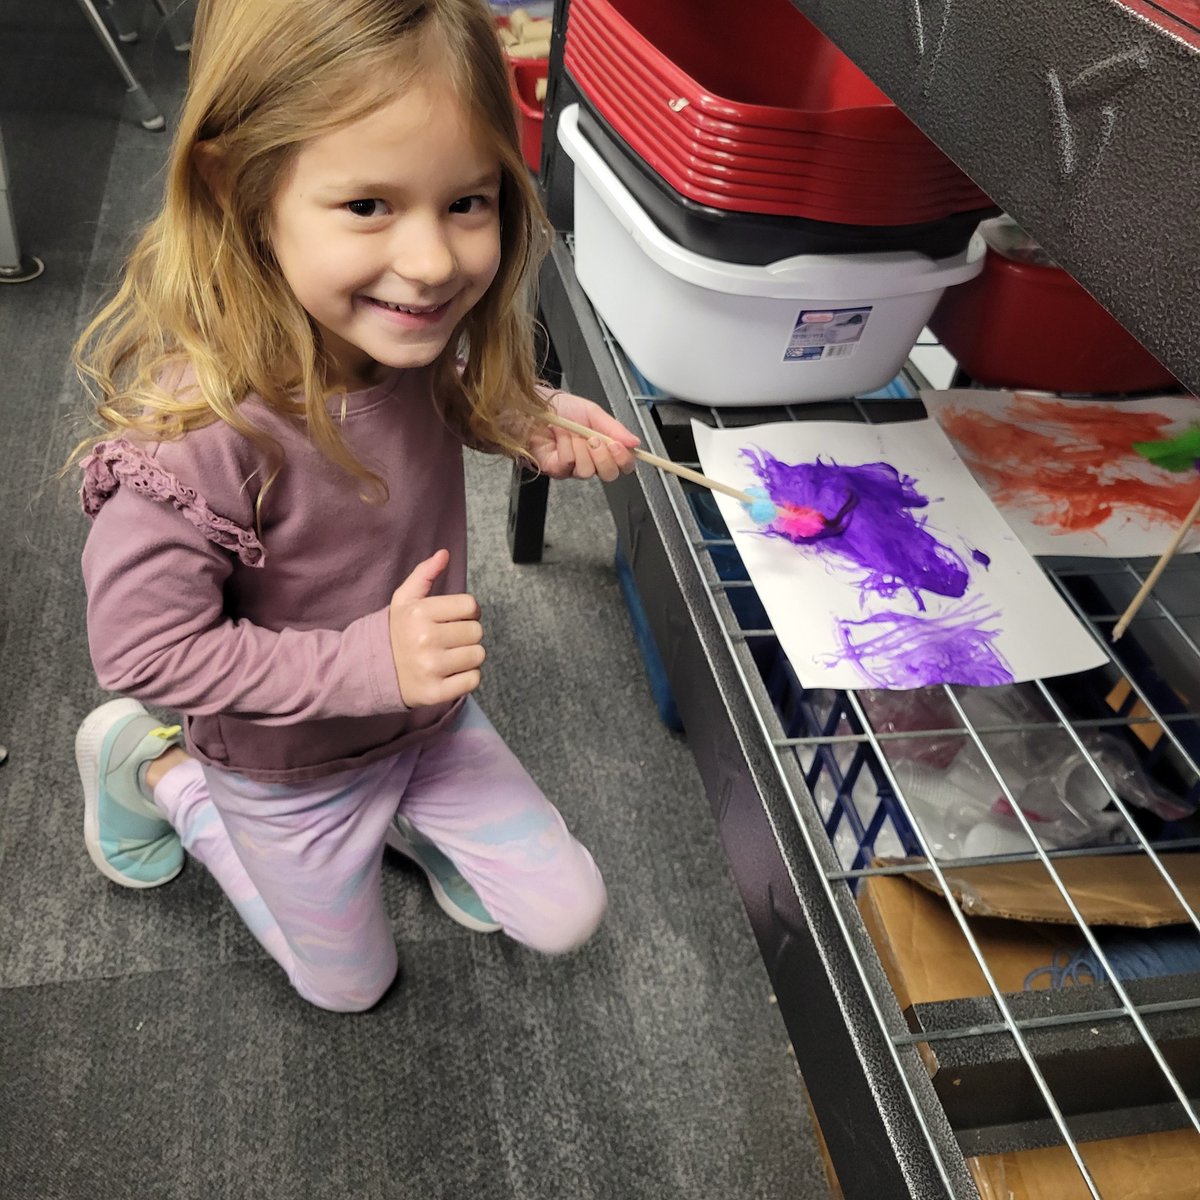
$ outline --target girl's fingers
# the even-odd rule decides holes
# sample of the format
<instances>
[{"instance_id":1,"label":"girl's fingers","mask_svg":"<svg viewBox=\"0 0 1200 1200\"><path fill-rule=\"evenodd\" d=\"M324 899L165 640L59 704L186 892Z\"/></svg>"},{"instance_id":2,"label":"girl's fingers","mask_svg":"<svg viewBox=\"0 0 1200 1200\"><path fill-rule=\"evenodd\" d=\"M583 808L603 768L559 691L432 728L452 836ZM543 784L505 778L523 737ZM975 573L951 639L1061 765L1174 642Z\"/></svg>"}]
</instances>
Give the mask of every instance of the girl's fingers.
<instances>
[{"instance_id":1,"label":"girl's fingers","mask_svg":"<svg viewBox=\"0 0 1200 1200\"><path fill-rule=\"evenodd\" d=\"M474 645L481 643L483 636L483 625L477 620L459 620L446 623L440 626L441 644L447 650Z\"/></svg>"},{"instance_id":2,"label":"girl's fingers","mask_svg":"<svg viewBox=\"0 0 1200 1200\"><path fill-rule=\"evenodd\" d=\"M619 474L630 474L635 470L637 461L631 449L618 442L611 441L607 444L609 452Z\"/></svg>"},{"instance_id":3,"label":"girl's fingers","mask_svg":"<svg viewBox=\"0 0 1200 1200\"><path fill-rule=\"evenodd\" d=\"M421 601L421 612L424 618L440 625L448 626L458 623L478 622L481 614L478 603L474 597L466 593L432 596Z\"/></svg>"},{"instance_id":4,"label":"girl's fingers","mask_svg":"<svg viewBox=\"0 0 1200 1200\"><path fill-rule=\"evenodd\" d=\"M560 469L569 475L574 469L577 458L575 447L575 436L569 432L559 427L552 427L554 432L557 456Z\"/></svg>"},{"instance_id":5,"label":"girl's fingers","mask_svg":"<svg viewBox=\"0 0 1200 1200\"><path fill-rule=\"evenodd\" d=\"M621 443L628 439L637 444L640 440L628 430L613 416L598 406L593 405L584 422L591 427L607 442L611 441Z\"/></svg>"},{"instance_id":6,"label":"girl's fingers","mask_svg":"<svg viewBox=\"0 0 1200 1200\"><path fill-rule=\"evenodd\" d=\"M572 434L575 447L574 466L573 477L577 479L591 479L596 472L593 444L600 440L595 438L586 439Z\"/></svg>"},{"instance_id":7,"label":"girl's fingers","mask_svg":"<svg viewBox=\"0 0 1200 1200\"><path fill-rule=\"evenodd\" d=\"M596 474L606 483L613 482L621 473L622 469L617 456L624 448L606 439L594 436L588 443L590 457Z\"/></svg>"},{"instance_id":8,"label":"girl's fingers","mask_svg":"<svg viewBox=\"0 0 1200 1200\"><path fill-rule=\"evenodd\" d=\"M455 699L460 696L469 694L480 687L481 679L481 672L477 669L472 669L453 676L446 681L449 694L446 699Z\"/></svg>"},{"instance_id":9,"label":"girl's fingers","mask_svg":"<svg viewBox=\"0 0 1200 1200\"><path fill-rule=\"evenodd\" d=\"M598 475L604 482L613 482L619 475L632 473L636 466L636 459L631 448L613 434L598 430L586 437L553 425L546 425L553 438L553 448L539 452L538 459L544 469L555 478L573 478L584 481ZM632 437L610 416L606 422L625 437Z\"/></svg>"},{"instance_id":10,"label":"girl's fingers","mask_svg":"<svg viewBox=\"0 0 1200 1200\"><path fill-rule=\"evenodd\" d=\"M477 669L470 669L459 673L447 676L431 688L430 697L422 703L429 704L438 704L447 703L469 694L478 688L481 682L481 672Z\"/></svg>"},{"instance_id":11,"label":"girl's fingers","mask_svg":"<svg viewBox=\"0 0 1200 1200\"><path fill-rule=\"evenodd\" d=\"M460 675L466 672L479 670L486 658L486 651L480 643L446 650L441 663L441 675L446 678Z\"/></svg>"}]
</instances>

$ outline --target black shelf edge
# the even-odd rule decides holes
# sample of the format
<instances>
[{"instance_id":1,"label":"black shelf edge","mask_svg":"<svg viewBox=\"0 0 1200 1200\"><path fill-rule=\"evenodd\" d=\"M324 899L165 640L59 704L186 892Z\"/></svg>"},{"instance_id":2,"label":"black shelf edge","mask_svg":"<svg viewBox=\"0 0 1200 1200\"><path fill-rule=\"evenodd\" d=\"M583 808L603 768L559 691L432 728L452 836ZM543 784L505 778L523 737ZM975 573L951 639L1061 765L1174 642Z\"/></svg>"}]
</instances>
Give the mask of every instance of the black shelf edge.
<instances>
[{"instance_id":1,"label":"black shelf edge","mask_svg":"<svg viewBox=\"0 0 1200 1200\"><path fill-rule=\"evenodd\" d=\"M847 1200L974 1197L978 1195L918 1052L905 1045L896 1058L870 1000L779 775L779 767L758 723L757 711L734 662L660 475L638 471L605 489L621 549L630 565L687 731L688 741L717 821L720 837L765 963L816 1114ZM568 386L608 407L626 425L637 429L638 421L590 305L577 284L569 250L560 237L541 271L541 312ZM847 890L842 892L841 915L853 929L859 954L898 1034L906 1027ZM814 809L809 821L832 868L834 854ZM798 773L792 790L804 788Z\"/></svg>"}]
</instances>

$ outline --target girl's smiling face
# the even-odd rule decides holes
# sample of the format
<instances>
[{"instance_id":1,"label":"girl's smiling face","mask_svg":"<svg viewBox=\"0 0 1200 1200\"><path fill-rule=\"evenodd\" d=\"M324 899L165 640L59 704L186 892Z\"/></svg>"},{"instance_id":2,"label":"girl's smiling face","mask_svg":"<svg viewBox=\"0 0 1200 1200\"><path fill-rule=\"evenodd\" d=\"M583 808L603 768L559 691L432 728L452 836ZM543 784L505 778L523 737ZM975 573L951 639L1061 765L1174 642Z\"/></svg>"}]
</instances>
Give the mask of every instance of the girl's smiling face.
<instances>
[{"instance_id":1,"label":"girl's smiling face","mask_svg":"<svg viewBox=\"0 0 1200 1200\"><path fill-rule=\"evenodd\" d=\"M420 79L396 100L351 124L306 142L297 153L272 202L270 242L281 272L296 297L315 322L336 368L328 383L353 389L373 382L377 365L398 368L427 366L443 351L460 321L485 293L500 266L500 163L447 85Z\"/></svg>"}]
</instances>

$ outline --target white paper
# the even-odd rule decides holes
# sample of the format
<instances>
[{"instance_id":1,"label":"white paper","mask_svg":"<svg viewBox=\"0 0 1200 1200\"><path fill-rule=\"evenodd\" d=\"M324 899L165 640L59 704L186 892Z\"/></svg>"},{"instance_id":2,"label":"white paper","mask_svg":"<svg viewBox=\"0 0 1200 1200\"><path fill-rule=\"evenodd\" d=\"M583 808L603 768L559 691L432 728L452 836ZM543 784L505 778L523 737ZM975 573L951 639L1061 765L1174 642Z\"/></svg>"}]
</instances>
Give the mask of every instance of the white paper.
<instances>
[{"instance_id":1,"label":"white paper","mask_svg":"<svg viewBox=\"0 0 1200 1200\"><path fill-rule=\"evenodd\" d=\"M1131 448L1135 440L1162 440L1177 436L1200 420L1200 402L1190 396L1168 396L1131 401L1074 401L1033 393L958 389L920 393L930 415L944 427L961 458L1032 554L1107 557L1161 556L1200 490L1200 479L1194 473L1176 474L1154 465ZM1195 530L1182 542L1181 551L1200 552L1200 531ZM999 421L1016 435L989 436L988 421ZM978 427L975 450L963 435L962 423ZM1117 426L1129 426L1128 440L1114 446L1112 434ZM1045 415L1051 405L1058 419Z\"/></svg>"},{"instance_id":2,"label":"white paper","mask_svg":"<svg viewBox=\"0 0 1200 1200\"><path fill-rule=\"evenodd\" d=\"M908 510L925 531L956 555L969 576L965 592L958 598L900 588L888 597L866 579L870 573L837 552L837 536L804 545L766 535L736 499L714 495L781 644L803 686L848 689L868 687L904 688L951 682L978 683L979 662L999 661L1009 677L989 682L1014 682L1086 670L1106 662L1108 656L1075 616L970 475L937 422L926 420L874 426L836 422L791 422L717 431L693 421L696 446L705 474L744 490L760 481L741 450L750 447L766 451L786 464L831 462L843 467L884 462L915 481L915 489L931 501L926 508ZM963 666L972 631L985 636L986 648L971 667ZM946 655L918 646L948 626L967 631L941 636ZM867 642L878 645L878 652L856 662Z\"/></svg>"}]
</instances>

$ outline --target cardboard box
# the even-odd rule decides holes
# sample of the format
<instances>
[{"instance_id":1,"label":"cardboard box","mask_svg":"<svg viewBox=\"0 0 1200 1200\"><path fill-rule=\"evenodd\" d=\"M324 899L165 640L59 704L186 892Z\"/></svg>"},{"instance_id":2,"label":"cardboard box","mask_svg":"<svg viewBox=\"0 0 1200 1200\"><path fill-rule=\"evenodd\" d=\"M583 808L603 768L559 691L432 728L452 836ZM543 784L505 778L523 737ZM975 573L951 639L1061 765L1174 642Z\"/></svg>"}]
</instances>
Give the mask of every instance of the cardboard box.
<instances>
[{"instance_id":1,"label":"cardboard box","mask_svg":"<svg viewBox=\"0 0 1200 1200\"><path fill-rule=\"evenodd\" d=\"M987 984L931 871L915 870L910 874L866 878L859 893L859 909L903 1009L917 1003L988 995ZM979 866L946 866L944 871L959 908L972 919L971 928L1002 992L1022 992L1028 972L1049 963L1055 950L1080 946L1085 942L1063 900L1039 861ZM1188 918L1151 862L1143 855L1091 855L1057 860L1055 867L1087 924L1146 928L1184 923ZM1200 854L1163 855L1163 860L1188 904L1200 908Z\"/></svg>"},{"instance_id":2,"label":"cardboard box","mask_svg":"<svg viewBox=\"0 0 1200 1200\"><path fill-rule=\"evenodd\" d=\"M1195 1200L1200 1193L1200 1135L1190 1129L1081 1144L1080 1152L1104 1200ZM1090 1200L1091 1195L1066 1147L1060 1146L966 1160L982 1200Z\"/></svg>"},{"instance_id":3,"label":"cardboard box","mask_svg":"<svg viewBox=\"0 0 1200 1200\"><path fill-rule=\"evenodd\" d=\"M859 892L859 909L899 1002L914 1028L923 1028L933 1005L990 996L986 981L932 872L915 870L911 874L869 877ZM1022 993L1028 973L1051 962L1054 952L1085 944L1061 896L1039 862L944 868L949 886L1002 993ZM1105 1200L1180 1200L1200 1197L1200 1135L1190 1128L1078 1141L1081 1154ZM1088 924L1148 928L1185 922L1185 914L1146 855L1091 855L1057 860L1055 866ZM967 1157L983 1200L1072 1200L1090 1195L1066 1146L1043 1147ZM966 1078L950 1078L945 1065L956 1043L922 1043L921 1051L949 1114ZM1162 858L1189 905L1200 908L1200 855L1172 854ZM1066 1069L1050 1083L1058 1099L1058 1079L1072 1079L1091 1052L1085 1047L1064 1058ZM1129 1021L1104 1022L1106 1037L1121 1026L1132 1040ZM1133 1076L1119 1071L1107 1087L1128 1087ZM950 1116L969 1155L972 1137ZM999 1090L1012 1086L1013 1075L1001 1072ZM1038 1059L1050 1079L1054 1058ZM1018 1061L1015 1066L1028 1080L1028 1072ZM1011 1049L1008 1035L995 1036ZM1074 991L1093 993L1091 986Z\"/></svg>"}]
</instances>

